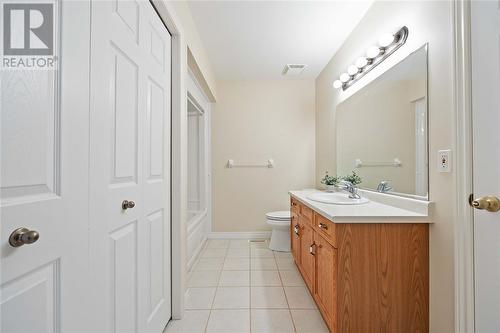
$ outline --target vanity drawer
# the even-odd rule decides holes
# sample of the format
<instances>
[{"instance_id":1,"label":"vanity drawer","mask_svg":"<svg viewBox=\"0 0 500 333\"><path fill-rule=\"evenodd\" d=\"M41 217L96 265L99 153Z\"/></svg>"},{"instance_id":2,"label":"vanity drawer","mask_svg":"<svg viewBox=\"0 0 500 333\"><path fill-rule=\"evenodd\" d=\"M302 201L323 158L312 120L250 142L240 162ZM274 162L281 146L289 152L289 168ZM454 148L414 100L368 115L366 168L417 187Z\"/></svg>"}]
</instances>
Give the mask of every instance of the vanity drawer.
<instances>
[{"instance_id":1,"label":"vanity drawer","mask_svg":"<svg viewBox=\"0 0 500 333\"><path fill-rule=\"evenodd\" d=\"M314 222L313 226L315 230L316 231L320 234L331 244L336 248L337 248L336 232L336 226L333 222L319 214L315 212L314 215Z\"/></svg>"}]
</instances>

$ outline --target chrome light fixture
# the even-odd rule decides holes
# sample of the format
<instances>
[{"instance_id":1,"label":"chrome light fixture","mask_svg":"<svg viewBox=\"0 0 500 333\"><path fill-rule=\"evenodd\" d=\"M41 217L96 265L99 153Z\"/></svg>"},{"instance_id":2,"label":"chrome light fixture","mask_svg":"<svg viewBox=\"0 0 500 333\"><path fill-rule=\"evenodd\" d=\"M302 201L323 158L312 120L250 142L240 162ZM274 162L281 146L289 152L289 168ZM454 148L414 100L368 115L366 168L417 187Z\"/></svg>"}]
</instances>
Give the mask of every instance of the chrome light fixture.
<instances>
[{"instance_id":1,"label":"chrome light fixture","mask_svg":"<svg viewBox=\"0 0 500 333\"><path fill-rule=\"evenodd\" d=\"M345 72L340 75L339 79L333 82L333 88L345 90L348 88L374 68L402 46L406 42L409 32L408 27L404 26L394 34L386 33L379 37L378 45L369 47L365 56L361 56L355 61L354 65L350 65Z\"/></svg>"}]
</instances>

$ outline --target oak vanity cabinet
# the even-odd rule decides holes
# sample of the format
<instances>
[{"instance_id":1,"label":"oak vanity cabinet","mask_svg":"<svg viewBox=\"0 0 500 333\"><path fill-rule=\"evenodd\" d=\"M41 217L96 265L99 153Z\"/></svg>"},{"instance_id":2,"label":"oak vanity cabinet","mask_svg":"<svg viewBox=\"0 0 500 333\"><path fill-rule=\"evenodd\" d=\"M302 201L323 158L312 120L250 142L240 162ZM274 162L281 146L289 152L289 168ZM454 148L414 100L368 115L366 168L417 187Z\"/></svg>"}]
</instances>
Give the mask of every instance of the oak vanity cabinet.
<instances>
[{"instance_id":1,"label":"oak vanity cabinet","mask_svg":"<svg viewBox=\"0 0 500 333\"><path fill-rule=\"evenodd\" d=\"M300 270L306 284L312 293L313 292L314 264L314 258L311 254L313 241L313 235L312 220L313 214L312 210L305 206L300 204L293 199L291 202L291 214L292 218L291 229L292 227L291 237L292 255Z\"/></svg>"},{"instance_id":2,"label":"oak vanity cabinet","mask_svg":"<svg viewBox=\"0 0 500 333\"><path fill-rule=\"evenodd\" d=\"M298 203L292 200L291 203L291 243L292 253L294 260L297 265L300 265L300 227L299 220Z\"/></svg>"},{"instance_id":3,"label":"oak vanity cabinet","mask_svg":"<svg viewBox=\"0 0 500 333\"><path fill-rule=\"evenodd\" d=\"M291 228L292 253L296 264L331 332L340 333L390 332L395 333L429 332L429 256L428 223L334 223L292 197L291 202L292 219Z\"/></svg>"},{"instance_id":4,"label":"oak vanity cabinet","mask_svg":"<svg viewBox=\"0 0 500 333\"><path fill-rule=\"evenodd\" d=\"M312 254L313 249L313 230L310 224L310 221L300 216L299 221L301 221L300 225L300 258L302 271L301 272L306 284L311 292L313 292L313 286L314 270L315 266L314 257Z\"/></svg>"}]
</instances>

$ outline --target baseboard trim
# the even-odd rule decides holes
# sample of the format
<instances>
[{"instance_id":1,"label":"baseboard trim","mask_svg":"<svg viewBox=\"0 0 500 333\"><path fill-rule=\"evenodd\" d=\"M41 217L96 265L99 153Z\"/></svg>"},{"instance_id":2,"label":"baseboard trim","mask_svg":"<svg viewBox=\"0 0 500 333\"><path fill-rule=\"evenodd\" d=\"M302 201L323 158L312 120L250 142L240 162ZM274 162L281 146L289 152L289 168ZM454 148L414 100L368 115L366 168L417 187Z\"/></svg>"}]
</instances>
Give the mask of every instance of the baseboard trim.
<instances>
[{"instance_id":1,"label":"baseboard trim","mask_svg":"<svg viewBox=\"0 0 500 333\"><path fill-rule=\"evenodd\" d=\"M212 232L208 233L208 239L269 239L271 236L271 231L263 231L261 232Z\"/></svg>"},{"instance_id":2,"label":"baseboard trim","mask_svg":"<svg viewBox=\"0 0 500 333\"><path fill-rule=\"evenodd\" d=\"M192 267L198 258L201 253L201 252L204 247L207 240L207 237L205 236L200 244L196 249L190 260L188 261L187 266L187 270L190 271Z\"/></svg>"}]
</instances>

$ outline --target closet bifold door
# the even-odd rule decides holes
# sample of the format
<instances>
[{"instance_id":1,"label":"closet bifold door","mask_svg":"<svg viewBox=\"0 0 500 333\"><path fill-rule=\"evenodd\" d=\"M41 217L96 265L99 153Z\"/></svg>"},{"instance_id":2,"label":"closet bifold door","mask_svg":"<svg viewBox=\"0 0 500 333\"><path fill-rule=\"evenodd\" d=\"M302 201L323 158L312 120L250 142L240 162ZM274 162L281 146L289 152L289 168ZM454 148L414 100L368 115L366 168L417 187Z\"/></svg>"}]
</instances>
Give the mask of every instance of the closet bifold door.
<instances>
[{"instance_id":1,"label":"closet bifold door","mask_svg":"<svg viewBox=\"0 0 500 333\"><path fill-rule=\"evenodd\" d=\"M89 323L93 318L89 297L88 252L88 219L89 111L90 1L15 1L2 1L1 23L4 27L5 45L0 73L0 150L1 154L0 201L0 248L0 332L91 332ZM10 43L12 55L7 56L7 47Z\"/></svg>"},{"instance_id":2,"label":"closet bifold door","mask_svg":"<svg viewBox=\"0 0 500 333\"><path fill-rule=\"evenodd\" d=\"M91 54L90 206L91 224L90 263L96 287L94 304L100 311L94 322L94 331L119 332L161 332L171 316L170 213L170 145L171 37L149 1L125 1L92 1Z\"/></svg>"}]
</instances>

